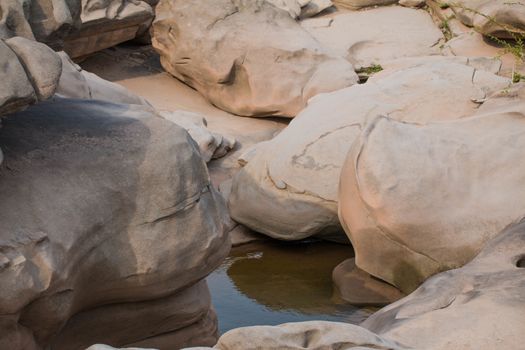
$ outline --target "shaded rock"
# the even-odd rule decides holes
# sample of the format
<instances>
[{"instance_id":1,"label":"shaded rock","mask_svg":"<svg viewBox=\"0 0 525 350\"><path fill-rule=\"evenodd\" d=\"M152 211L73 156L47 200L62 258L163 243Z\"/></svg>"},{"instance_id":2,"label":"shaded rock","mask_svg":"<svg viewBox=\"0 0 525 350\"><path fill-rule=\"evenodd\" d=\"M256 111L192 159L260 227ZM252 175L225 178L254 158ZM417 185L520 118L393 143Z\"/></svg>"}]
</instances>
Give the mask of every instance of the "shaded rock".
<instances>
[{"instance_id":1,"label":"shaded rock","mask_svg":"<svg viewBox=\"0 0 525 350\"><path fill-rule=\"evenodd\" d=\"M368 7L377 6L382 6L389 5L397 3L398 0L334 0L334 2L338 7L347 8L351 10L357 10Z\"/></svg>"},{"instance_id":2,"label":"shaded rock","mask_svg":"<svg viewBox=\"0 0 525 350\"><path fill-rule=\"evenodd\" d=\"M263 241L268 239L268 237L257 233L242 225L236 225L229 233L230 239L233 247L239 246L245 244L256 242Z\"/></svg>"},{"instance_id":3,"label":"shaded rock","mask_svg":"<svg viewBox=\"0 0 525 350\"><path fill-rule=\"evenodd\" d=\"M406 292L414 290L428 277L439 272L464 265L478 253L487 241L508 225L521 219L525 211L524 194L519 191L525 179L525 169L519 160L525 143L525 102L522 85L504 91L482 105L472 118L425 125L400 122L384 117L378 117L369 122L350 151L342 171L339 191L340 219L355 248L357 266L369 273L394 285Z\"/></svg>"},{"instance_id":4,"label":"shaded rock","mask_svg":"<svg viewBox=\"0 0 525 350\"><path fill-rule=\"evenodd\" d=\"M131 0L113 0L102 3L97 0L82 0L81 24L78 29L72 32L67 38L64 43L64 50L73 58L83 56L118 44L141 36L147 31L154 16L153 10L148 2L139 0L135 1Z\"/></svg>"},{"instance_id":5,"label":"shaded rock","mask_svg":"<svg viewBox=\"0 0 525 350\"><path fill-rule=\"evenodd\" d=\"M375 64L381 64L385 61L403 57L410 57L431 55L440 53L438 43L443 39L443 35L430 16L427 11L394 6L363 11L342 11L333 13L326 16L304 20L300 24L321 43L335 54L345 57L358 68L371 66Z\"/></svg>"},{"instance_id":6,"label":"shaded rock","mask_svg":"<svg viewBox=\"0 0 525 350\"><path fill-rule=\"evenodd\" d=\"M100 101L68 100L56 98L4 118L0 134L0 148L9 149L0 168L0 332L0 348L35 349L50 346L63 349L83 349L94 343L107 341L114 346L123 346L131 342L145 346L147 340L181 331L182 337L208 339L212 345L216 327L213 315L206 311L208 300L202 297L199 304L184 302L207 294L206 285L193 286L218 266L229 250L226 224L228 216L220 197L211 186L206 167L195 144L183 129L158 117L149 107L134 105L118 105ZM172 304L174 300L184 305L176 310L168 307L163 312L161 305ZM94 336L87 340L77 333L78 328ZM199 330L209 330L211 334L203 335ZM196 332L187 334L194 324ZM177 293L187 296L179 300Z\"/></svg>"},{"instance_id":7,"label":"shaded rock","mask_svg":"<svg viewBox=\"0 0 525 350\"><path fill-rule=\"evenodd\" d=\"M425 0L399 0L399 5L407 7L418 8L425 6L426 2Z\"/></svg>"},{"instance_id":8,"label":"shaded rock","mask_svg":"<svg viewBox=\"0 0 525 350\"><path fill-rule=\"evenodd\" d=\"M94 74L84 70L79 66L73 62L65 52L58 53L62 62L62 72L56 92L60 96L68 98L88 99L92 99L116 103L143 105L149 106L149 104L145 99L134 94L120 85L105 80Z\"/></svg>"},{"instance_id":9,"label":"shaded rock","mask_svg":"<svg viewBox=\"0 0 525 350\"><path fill-rule=\"evenodd\" d=\"M472 27L477 31L484 35L507 39L514 39L525 34L525 2L521 1L510 2L505 0L485 0L481 1L473 0L459 0L453 2L451 8L456 13L456 17L466 25Z\"/></svg>"},{"instance_id":10,"label":"shaded rock","mask_svg":"<svg viewBox=\"0 0 525 350\"><path fill-rule=\"evenodd\" d=\"M354 305L361 305L384 306L401 299L404 295L396 288L372 276L360 269L355 264L355 259L351 258L344 261L335 268L332 275L333 280L338 289L342 298L350 303Z\"/></svg>"},{"instance_id":11,"label":"shaded rock","mask_svg":"<svg viewBox=\"0 0 525 350\"><path fill-rule=\"evenodd\" d=\"M305 106L308 99L319 93L331 91L355 84L358 79L351 64L342 58L327 54L321 45L284 11L260 0L210 0L170 1L166 0L159 3L156 10L157 16L153 25L153 45L160 54L163 67L174 76L199 91L213 104L226 111L242 116L280 116L293 117Z\"/></svg>"},{"instance_id":12,"label":"shaded rock","mask_svg":"<svg viewBox=\"0 0 525 350\"><path fill-rule=\"evenodd\" d=\"M24 108L31 104L48 98L53 95L59 80L61 72L61 61L57 54L45 45L20 37L15 37L5 40L0 40L0 77L3 82L0 86L0 115L8 114Z\"/></svg>"},{"instance_id":13,"label":"shaded rock","mask_svg":"<svg viewBox=\"0 0 525 350\"><path fill-rule=\"evenodd\" d=\"M393 69L386 69L376 74L365 84L351 87L335 92L318 96L311 100L307 108L294 119L287 128L272 140L259 144L247 158L247 163L234 178L229 203L232 218L252 229L278 239L296 240L315 235L321 236L342 232L337 215L339 173L349 149L358 136L367 117L378 115L387 115L394 119L422 123L439 120L454 119L470 115L479 107L479 101L483 101L491 90L497 90L507 87L509 83L507 79L464 65L445 60L422 59L418 62L406 62Z\"/></svg>"},{"instance_id":14,"label":"shaded rock","mask_svg":"<svg viewBox=\"0 0 525 350\"><path fill-rule=\"evenodd\" d=\"M519 265L525 256L525 226L523 222L506 230L487 244L476 258L462 268L441 273L431 278L409 296L379 311L361 325L387 338L394 339L416 349L442 350L449 349L518 349L523 346L525 323L523 312L525 308L525 265ZM508 196L507 200L512 200L514 196Z\"/></svg>"}]
</instances>

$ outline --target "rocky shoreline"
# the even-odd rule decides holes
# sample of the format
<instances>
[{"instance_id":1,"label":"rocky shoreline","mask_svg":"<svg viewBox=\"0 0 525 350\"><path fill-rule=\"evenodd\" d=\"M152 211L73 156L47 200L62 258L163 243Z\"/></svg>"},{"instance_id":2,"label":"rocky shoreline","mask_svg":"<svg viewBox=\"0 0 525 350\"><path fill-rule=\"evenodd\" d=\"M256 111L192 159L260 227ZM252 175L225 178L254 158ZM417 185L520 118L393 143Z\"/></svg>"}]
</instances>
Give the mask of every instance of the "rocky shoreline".
<instances>
[{"instance_id":1,"label":"rocky shoreline","mask_svg":"<svg viewBox=\"0 0 525 350\"><path fill-rule=\"evenodd\" d=\"M0 349L20 350L195 349L402 349L457 350L522 349L525 345L525 193L525 167L520 160L525 144L525 3L498 0L445 2L402 0L197 0L127 1L0 0L0 233ZM296 241L313 238L344 243L356 256L337 265L332 277L343 298L351 304L385 306L359 325L322 321L241 327L219 336L216 317L205 278L219 266L234 246L265 239Z\"/></svg>"}]
</instances>

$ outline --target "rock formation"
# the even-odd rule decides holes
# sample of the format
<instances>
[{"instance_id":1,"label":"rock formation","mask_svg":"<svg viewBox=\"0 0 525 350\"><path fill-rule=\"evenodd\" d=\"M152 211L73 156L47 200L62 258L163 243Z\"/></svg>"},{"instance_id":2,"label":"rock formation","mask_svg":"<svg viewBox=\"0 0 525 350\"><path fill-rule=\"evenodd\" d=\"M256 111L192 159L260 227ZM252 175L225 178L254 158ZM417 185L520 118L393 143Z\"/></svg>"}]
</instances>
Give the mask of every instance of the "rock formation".
<instances>
[{"instance_id":1,"label":"rock formation","mask_svg":"<svg viewBox=\"0 0 525 350\"><path fill-rule=\"evenodd\" d=\"M213 104L226 111L242 116L280 116L293 117L305 106L309 98L319 93L332 91L355 84L358 80L351 64L343 58L327 54L323 47L300 26L288 13L260 0L199 0L179 1L163 0L157 6L157 16L153 24L153 45L160 54L163 67L172 75L196 89Z\"/></svg>"},{"instance_id":2,"label":"rock formation","mask_svg":"<svg viewBox=\"0 0 525 350\"><path fill-rule=\"evenodd\" d=\"M462 266L473 258L490 238L507 226L520 220L525 213L524 193L520 192L525 179L525 168L520 161L525 142L525 101L523 97L524 85L519 85L490 99L470 118L426 125L396 121L385 117L373 118L363 130L349 154L342 171L339 192L339 208L341 221L354 246L357 266L369 273L394 285L406 292L412 291L428 277L438 272Z\"/></svg>"},{"instance_id":3,"label":"rock formation","mask_svg":"<svg viewBox=\"0 0 525 350\"><path fill-rule=\"evenodd\" d=\"M485 35L506 39L516 39L516 37L525 34L525 2L521 1L515 1L511 2L503 0L485 0L481 1L473 0L459 0L452 2L451 7L455 12L458 19L462 21L465 25L472 27L477 31Z\"/></svg>"},{"instance_id":4,"label":"rock formation","mask_svg":"<svg viewBox=\"0 0 525 350\"><path fill-rule=\"evenodd\" d=\"M288 12L292 18L296 19L310 17L316 15L325 10L333 5L331 0L266 0L266 1L279 8Z\"/></svg>"},{"instance_id":5,"label":"rock formation","mask_svg":"<svg viewBox=\"0 0 525 350\"><path fill-rule=\"evenodd\" d=\"M335 54L345 57L358 69L375 65L381 65L388 61L399 58L423 56L439 54L440 50L439 43L444 39L442 33L436 26L427 11L410 9L398 6L392 6L362 11L338 12L325 16L305 20L300 24L324 46L329 49Z\"/></svg>"},{"instance_id":6,"label":"rock formation","mask_svg":"<svg viewBox=\"0 0 525 350\"><path fill-rule=\"evenodd\" d=\"M226 225L228 218L220 197L211 186L209 177L196 145L183 129L157 116L149 107L137 105L120 105L99 101L53 99L4 118L0 136L0 145L8 150L0 170L0 332L0 348L37 350L50 345L54 349L83 349L97 341L117 345L178 344L213 343L216 324L205 283L199 281L219 265L229 250Z\"/></svg>"},{"instance_id":7,"label":"rock formation","mask_svg":"<svg viewBox=\"0 0 525 350\"><path fill-rule=\"evenodd\" d=\"M278 239L293 240L302 239L313 235L328 236L341 231L337 215L338 187L340 172L349 149L368 117L379 115L387 115L394 119L422 123L439 120L454 119L470 115L477 109L490 90L498 90L508 86L509 81L491 73L462 64L456 63L459 58L446 59L437 57L404 61L375 75L365 84L351 87L328 94L321 95L311 100L307 108L294 119L287 128L270 141L259 144L245 157L246 164L234 178L229 203L231 214L235 220L257 231ZM392 147L393 153L398 147Z\"/></svg>"}]
</instances>

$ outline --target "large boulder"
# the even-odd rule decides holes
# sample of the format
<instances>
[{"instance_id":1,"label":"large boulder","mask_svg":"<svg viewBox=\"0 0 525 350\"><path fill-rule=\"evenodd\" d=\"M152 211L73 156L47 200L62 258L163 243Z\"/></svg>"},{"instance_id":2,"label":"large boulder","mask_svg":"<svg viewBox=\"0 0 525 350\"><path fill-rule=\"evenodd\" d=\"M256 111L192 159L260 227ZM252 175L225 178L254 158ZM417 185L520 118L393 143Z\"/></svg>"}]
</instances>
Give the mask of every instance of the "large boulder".
<instances>
[{"instance_id":1,"label":"large boulder","mask_svg":"<svg viewBox=\"0 0 525 350\"><path fill-rule=\"evenodd\" d=\"M366 83L315 97L304 111L293 120L288 127L272 140L258 145L243 158L248 162L234 178L229 203L231 214L235 220L257 231L279 239L292 240L302 239L314 235L328 236L342 231L337 217L338 187L340 172L351 145L358 137L362 127L368 117L376 115L387 115L394 119L425 124L430 121L454 119L470 115L477 109L490 90L498 90L508 86L508 80L487 72L459 63L459 58L446 59L437 57L400 63L394 69L387 69L374 76ZM397 149L392 143L392 153Z\"/></svg>"},{"instance_id":2,"label":"large boulder","mask_svg":"<svg viewBox=\"0 0 525 350\"><path fill-rule=\"evenodd\" d=\"M292 18L297 19L305 18L310 17L316 15L325 10L333 6L332 1L330 0L265 0L278 8L279 8L288 12Z\"/></svg>"},{"instance_id":3,"label":"large boulder","mask_svg":"<svg viewBox=\"0 0 525 350\"><path fill-rule=\"evenodd\" d=\"M506 39L516 39L522 37L525 33L525 2L521 1L491 0L458 0L452 2L451 7L456 14L457 18L462 21L465 25L472 27L477 31L487 36Z\"/></svg>"},{"instance_id":4,"label":"large boulder","mask_svg":"<svg viewBox=\"0 0 525 350\"><path fill-rule=\"evenodd\" d=\"M4 118L0 134L0 146L8 150L0 170L0 325L0 348L35 350L48 347L55 349L83 349L94 343L103 342L116 346L135 344L142 346L172 343L181 346L199 343L213 344L217 325L203 278L218 266L229 250L226 225L229 219L220 195L212 188L206 167L195 144L183 129L157 116L149 107L137 105L120 105L100 101L70 100L55 98Z\"/></svg>"},{"instance_id":5,"label":"large boulder","mask_svg":"<svg viewBox=\"0 0 525 350\"><path fill-rule=\"evenodd\" d=\"M362 325L388 339L394 339L407 345L414 349L443 350L456 349L477 349L481 350L504 349L521 349L525 341L525 319L524 315L525 305L525 223L523 222L506 230L487 244L476 258L462 268L445 272L431 278L409 296L381 310L365 321ZM510 196L506 198L511 202L517 197Z\"/></svg>"},{"instance_id":6,"label":"large boulder","mask_svg":"<svg viewBox=\"0 0 525 350\"><path fill-rule=\"evenodd\" d=\"M436 25L427 11L411 9L397 6L393 6L362 11L341 11L325 16L304 20L300 24L324 46L330 49L333 53L347 58L357 68L367 67L383 64L387 61L399 58L433 55L440 53L439 44L444 38L442 33Z\"/></svg>"},{"instance_id":7,"label":"large boulder","mask_svg":"<svg viewBox=\"0 0 525 350\"><path fill-rule=\"evenodd\" d=\"M339 192L340 219L355 248L357 266L369 273L394 285L406 292L412 291L428 277L441 271L459 267L471 260L481 249L488 240L507 226L521 219L525 213L525 193L522 185L525 181L525 165L521 164L522 151L525 146L525 85L503 91L483 105L472 118L425 125L397 121L386 117L374 117L363 130L351 149L342 171Z\"/></svg>"},{"instance_id":8,"label":"large boulder","mask_svg":"<svg viewBox=\"0 0 525 350\"><path fill-rule=\"evenodd\" d=\"M286 12L262 0L162 0L156 8L157 16L153 24L153 45L160 54L163 67L174 76L199 91L213 104L226 111L242 116L279 116L294 117L306 104L309 98L319 93L332 91L355 84L358 79L351 64L343 58L327 54L321 45L310 35Z\"/></svg>"},{"instance_id":9,"label":"large boulder","mask_svg":"<svg viewBox=\"0 0 525 350\"><path fill-rule=\"evenodd\" d=\"M81 13L80 17L81 23L78 28L71 32L67 37L64 43L64 50L72 57L81 57L106 48L114 46L120 43L134 39L144 34L149 28L154 16L154 12L151 6L147 1L137 0L108 0L104 1L94 0L81 0Z\"/></svg>"}]
</instances>

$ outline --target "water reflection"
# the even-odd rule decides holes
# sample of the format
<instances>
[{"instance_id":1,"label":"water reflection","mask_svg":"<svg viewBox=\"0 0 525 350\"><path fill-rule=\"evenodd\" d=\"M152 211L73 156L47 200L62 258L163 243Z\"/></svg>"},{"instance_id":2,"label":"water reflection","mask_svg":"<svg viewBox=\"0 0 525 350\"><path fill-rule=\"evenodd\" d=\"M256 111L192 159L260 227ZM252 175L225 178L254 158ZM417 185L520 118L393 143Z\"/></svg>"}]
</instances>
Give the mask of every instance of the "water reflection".
<instances>
[{"instance_id":1,"label":"water reflection","mask_svg":"<svg viewBox=\"0 0 525 350\"><path fill-rule=\"evenodd\" d=\"M221 267L208 277L208 282L219 321L219 327L221 334L230 329L250 325L274 325L287 322L294 322L310 320L325 320L347 322L356 324L361 322L373 312L373 308L358 308L347 304L339 298L332 284L331 275L333 268L342 261L354 255L349 246L320 242L311 242L295 243L269 242L246 245L235 248Z\"/></svg>"}]
</instances>

